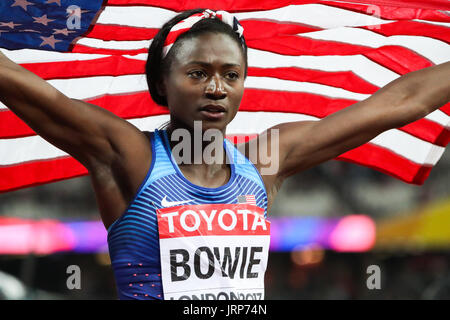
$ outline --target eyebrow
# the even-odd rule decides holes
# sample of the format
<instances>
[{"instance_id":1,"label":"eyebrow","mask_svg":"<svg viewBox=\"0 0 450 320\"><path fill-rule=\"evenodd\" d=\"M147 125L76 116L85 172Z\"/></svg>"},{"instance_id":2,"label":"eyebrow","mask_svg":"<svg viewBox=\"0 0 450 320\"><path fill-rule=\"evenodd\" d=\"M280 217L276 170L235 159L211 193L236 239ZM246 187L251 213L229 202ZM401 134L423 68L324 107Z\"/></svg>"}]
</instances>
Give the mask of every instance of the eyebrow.
<instances>
[{"instance_id":1,"label":"eyebrow","mask_svg":"<svg viewBox=\"0 0 450 320\"><path fill-rule=\"evenodd\" d=\"M206 67L211 66L211 63L204 62L202 61L192 61L186 64L188 65L197 64ZM240 64L232 63L226 63L221 66L223 67L241 67L241 65Z\"/></svg>"}]
</instances>

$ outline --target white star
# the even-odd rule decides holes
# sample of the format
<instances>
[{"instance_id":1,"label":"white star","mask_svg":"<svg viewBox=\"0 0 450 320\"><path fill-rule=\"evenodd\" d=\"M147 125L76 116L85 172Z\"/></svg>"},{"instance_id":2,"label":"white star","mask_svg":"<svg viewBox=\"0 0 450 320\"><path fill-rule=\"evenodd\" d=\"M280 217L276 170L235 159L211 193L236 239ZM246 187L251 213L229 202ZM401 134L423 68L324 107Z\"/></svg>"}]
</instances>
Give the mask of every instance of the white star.
<instances>
[{"instance_id":1,"label":"white star","mask_svg":"<svg viewBox=\"0 0 450 320\"><path fill-rule=\"evenodd\" d=\"M52 19L48 19L47 16L47 15L44 15L40 17L32 17L35 21L33 22L38 23L40 23L46 26L47 26L49 22L54 21L56 20Z\"/></svg>"},{"instance_id":2,"label":"white star","mask_svg":"<svg viewBox=\"0 0 450 320\"><path fill-rule=\"evenodd\" d=\"M22 24L14 24L14 22L10 22L8 23L4 22L0 22L0 27L9 27L10 29L14 29L15 26L19 26Z\"/></svg>"},{"instance_id":3,"label":"white star","mask_svg":"<svg viewBox=\"0 0 450 320\"><path fill-rule=\"evenodd\" d=\"M55 45L57 42L61 42L62 40L55 39L53 35L49 37L45 37L41 36L39 37L44 41L39 45L41 46L48 45L55 49Z\"/></svg>"},{"instance_id":4,"label":"white star","mask_svg":"<svg viewBox=\"0 0 450 320\"><path fill-rule=\"evenodd\" d=\"M61 0L47 0L46 3L47 4L55 3L59 5L57 6L61 6Z\"/></svg>"},{"instance_id":5,"label":"white star","mask_svg":"<svg viewBox=\"0 0 450 320\"><path fill-rule=\"evenodd\" d=\"M34 5L33 3L29 2L26 0L14 0L14 3L10 6L12 7L19 6L26 11L27 11L27 6L30 5Z\"/></svg>"},{"instance_id":6,"label":"white star","mask_svg":"<svg viewBox=\"0 0 450 320\"><path fill-rule=\"evenodd\" d=\"M77 31L70 31L66 28L62 29L52 29L56 32L52 33L55 35L59 34L63 34L63 35L67 36L70 34L68 33L73 33Z\"/></svg>"}]
</instances>

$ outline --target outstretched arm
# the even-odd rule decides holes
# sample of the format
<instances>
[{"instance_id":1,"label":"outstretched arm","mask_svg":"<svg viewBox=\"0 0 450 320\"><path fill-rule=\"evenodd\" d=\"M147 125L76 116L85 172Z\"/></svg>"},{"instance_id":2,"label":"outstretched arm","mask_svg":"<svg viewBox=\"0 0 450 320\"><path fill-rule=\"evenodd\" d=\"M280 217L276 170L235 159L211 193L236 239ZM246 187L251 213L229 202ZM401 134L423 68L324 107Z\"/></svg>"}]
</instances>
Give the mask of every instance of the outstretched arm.
<instances>
[{"instance_id":1,"label":"outstretched arm","mask_svg":"<svg viewBox=\"0 0 450 320\"><path fill-rule=\"evenodd\" d=\"M57 90L42 79L10 60L0 52L0 100L39 135L52 144L70 154L88 169L96 195L102 219L106 227L110 225L121 215L136 192L148 168L144 164L151 160L151 151L148 145L148 140L144 133L123 119L104 109L80 100L71 99Z\"/></svg>"},{"instance_id":2,"label":"outstretched arm","mask_svg":"<svg viewBox=\"0 0 450 320\"><path fill-rule=\"evenodd\" d=\"M271 129L279 129L279 169L277 174L270 177L264 177L269 188L284 178L334 158L371 140L384 131L402 126L422 118L447 103L450 99L450 62L406 74L385 86L367 99L328 116L319 121L308 121L285 123L275 126L262 134L270 134Z\"/></svg>"},{"instance_id":3,"label":"outstretched arm","mask_svg":"<svg viewBox=\"0 0 450 320\"><path fill-rule=\"evenodd\" d=\"M111 161L115 148L114 143L120 141L119 136L126 128L130 131L134 129L126 121L99 107L79 100L71 99L60 92L36 75L13 62L0 52L0 99L7 107L32 128L35 132L54 145L70 154L89 169L99 164Z\"/></svg>"}]
</instances>

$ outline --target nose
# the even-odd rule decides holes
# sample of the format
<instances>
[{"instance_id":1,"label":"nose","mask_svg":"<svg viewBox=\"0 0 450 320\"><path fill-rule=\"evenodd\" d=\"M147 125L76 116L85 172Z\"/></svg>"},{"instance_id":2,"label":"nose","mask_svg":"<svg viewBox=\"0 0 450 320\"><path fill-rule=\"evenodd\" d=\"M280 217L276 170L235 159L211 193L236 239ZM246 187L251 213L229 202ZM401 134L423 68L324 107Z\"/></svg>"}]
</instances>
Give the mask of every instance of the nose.
<instances>
[{"instance_id":1,"label":"nose","mask_svg":"<svg viewBox=\"0 0 450 320\"><path fill-rule=\"evenodd\" d=\"M205 94L208 98L216 100L220 99L224 99L226 96L226 92L224 87L224 83L221 80L219 76L213 76L208 82L205 89Z\"/></svg>"}]
</instances>

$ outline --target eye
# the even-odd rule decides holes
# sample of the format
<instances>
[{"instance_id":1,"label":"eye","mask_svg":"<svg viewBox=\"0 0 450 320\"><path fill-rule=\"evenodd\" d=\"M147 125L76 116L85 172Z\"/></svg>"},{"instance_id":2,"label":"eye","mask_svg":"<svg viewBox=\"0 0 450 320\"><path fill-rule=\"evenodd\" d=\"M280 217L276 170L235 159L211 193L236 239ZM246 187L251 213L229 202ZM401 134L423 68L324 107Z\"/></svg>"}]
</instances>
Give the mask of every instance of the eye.
<instances>
[{"instance_id":1,"label":"eye","mask_svg":"<svg viewBox=\"0 0 450 320\"><path fill-rule=\"evenodd\" d=\"M226 77L231 80L235 80L239 79L239 74L236 72L230 72L226 74Z\"/></svg>"},{"instance_id":2,"label":"eye","mask_svg":"<svg viewBox=\"0 0 450 320\"><path fill-rule=\"evenodd\" d=\"M201 78L206 76L206 74L202 71L198 70L194 70L194 71L189 72L188 75L193 78L197 79L201 79Z\"/></svg>"}]
</instances>

